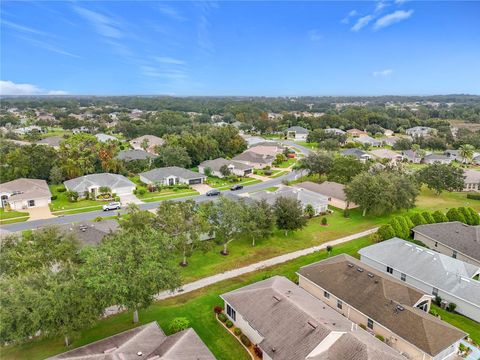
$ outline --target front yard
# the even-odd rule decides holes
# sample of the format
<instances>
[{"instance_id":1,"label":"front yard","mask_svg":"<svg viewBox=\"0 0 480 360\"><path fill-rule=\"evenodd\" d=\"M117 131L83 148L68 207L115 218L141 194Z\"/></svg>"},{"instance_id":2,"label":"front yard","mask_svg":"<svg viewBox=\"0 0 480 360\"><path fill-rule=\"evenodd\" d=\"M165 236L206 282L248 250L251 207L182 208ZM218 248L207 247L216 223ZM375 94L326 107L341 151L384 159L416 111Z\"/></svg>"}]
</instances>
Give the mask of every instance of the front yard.
<instances>
[{"instance_id":1,"label":"front yard","mask_svg":"<svg viewBox=\"0 0 480 360\"><path fill-rule=\"evenodd\" d=\"M25 212L13 211L5 211L5 209L4 208L0 208L0 225L3 224L8 224L16 222L22 222L28 220L29 216L29 214Z\"/></svg>"},{"instance_id":2,"label":"front yard","mask_svg":"<svg viewBox=\"0 0 480 360\"><path fill-rule=\"evenodd\" d=\"M293 165L297 162L297 159L295 158L289 158L288 160L283 162L279 164L273 165L273 167L278 168L288 168Z\"/></svg>"},{"instance_id":3,"label":"front yard","mask_svg":"<svg viewBox=\"0 0 480 360\"><path fill-rule=\"evenodd\" d=\"M73 203L68 199L66 191L61 191L61 189L64 189L64 185L50 185L49 187L52 194L52 197L56 199L51 201L50 208L54 215L65 214L69 214L81 212L85 212L97 210L101 209L104 204L107 204L111 201L101 201L86 199L79 199ZM75 211L68 211L73 210Z\"/></svg>"},{"instance_id":4,"label":"front yard","mask_svg":"<svg viewBox=\"0 0 480 360\"><path fill-rule=\"evenodd\" d=\"M257 175L268 177L272 177L272 178L276 177L276 175L284 171L280 170L270 170L258 169L254 169L254 174ZM266 173L266 172L269 174L268 176Z\"/></svg>"},{"instance_id":5,"label":"front yard","mask_svg":"<svg viewBox=\"0 0 480 360\"><path fill-rule=\"evenodd\" d=\"M213 177L208 177L206 181L206 184L213 188L216 188L220 190L226 190L233 186L234 185L242 185L244 186L256 184L261 182L261 180L251 178L247 177L240 177L239 176L238 181L232 181L231 179L214 177L212 176Z\"/></svg>"}]
</instances>

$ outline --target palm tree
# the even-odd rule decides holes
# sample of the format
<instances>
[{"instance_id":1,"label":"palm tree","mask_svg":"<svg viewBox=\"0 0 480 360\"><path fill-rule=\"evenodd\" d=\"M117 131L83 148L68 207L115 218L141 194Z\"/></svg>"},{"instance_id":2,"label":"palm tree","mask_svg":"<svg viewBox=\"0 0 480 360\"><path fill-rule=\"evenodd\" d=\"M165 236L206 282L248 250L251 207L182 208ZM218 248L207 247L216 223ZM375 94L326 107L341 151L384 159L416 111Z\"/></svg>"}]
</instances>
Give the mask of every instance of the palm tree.
<instances>
[{"instance_id":1,"label":"palm tree","mask_svg":"<svg viewBox=\"0 0 480 360\"><path fill-rule=\"evenodd\" d=\"M464 159L461 161L465 163L469 163L472 161L474 153L475 148L471 145L469 144L465 144L460 146L459 151L460 156Z\"/></svg>"}]
</instances>

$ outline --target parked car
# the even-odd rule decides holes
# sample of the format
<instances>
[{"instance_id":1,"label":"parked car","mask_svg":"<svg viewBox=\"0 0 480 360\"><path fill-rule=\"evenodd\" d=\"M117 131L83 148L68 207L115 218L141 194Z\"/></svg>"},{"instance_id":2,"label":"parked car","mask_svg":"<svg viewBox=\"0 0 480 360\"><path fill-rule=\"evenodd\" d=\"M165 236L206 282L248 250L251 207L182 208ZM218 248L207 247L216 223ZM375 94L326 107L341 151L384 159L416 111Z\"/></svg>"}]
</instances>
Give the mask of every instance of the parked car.
<instances>
[{"instance_id":1,"label":"parked car","mask_svg":"<svg viewBox=\"0 0 480 360\"><path fill-rule=\"evenodd\" d=\"M206 196L217 196L221 194L220 190L216 189L213 189L209 190L206 194Z\"/></svg>"},{"instance_id":2,"label":"parked car","mask_svg":"<svg viewBox=\"0 0 480 360\"><path fill-rule=\"evenodd\" d=\"M232 191L240 190L243 189L243 185L240 185L238 184L233 186L229 189Z\"/></svg>"},{"instance_id":3,"label":"parked car","mask_svg":"<svg viewBox=\"0 0 480 360\"><path fill-rule=\"evenodd\" d=\"M111 202L111 203L104 205L103 206L103 211L116 210L121 208L121 203L119 202Z\"/></svg>"}]
</instances>

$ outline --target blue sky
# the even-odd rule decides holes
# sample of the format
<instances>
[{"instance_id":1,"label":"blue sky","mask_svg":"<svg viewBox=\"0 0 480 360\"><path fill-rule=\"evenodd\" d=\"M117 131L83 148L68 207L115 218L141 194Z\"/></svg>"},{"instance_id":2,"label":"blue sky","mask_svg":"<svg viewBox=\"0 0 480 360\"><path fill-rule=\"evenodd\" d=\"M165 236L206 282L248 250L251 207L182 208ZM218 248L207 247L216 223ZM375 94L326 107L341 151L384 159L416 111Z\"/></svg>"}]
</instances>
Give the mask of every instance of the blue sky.
<instances>
[{"instance_id":1,"label":"blue sky","mask_svg":"<svg viewBox=\"0 0 480 360\"><path fill-rule=\"evenodd\" d=\"M1 1L1 94L87 94L110 95L139 94L202 95L354 95L480 93L480 2L419 2L398 0L370 2L229 2L87 1Z\"/></svg>"}]
</instances>

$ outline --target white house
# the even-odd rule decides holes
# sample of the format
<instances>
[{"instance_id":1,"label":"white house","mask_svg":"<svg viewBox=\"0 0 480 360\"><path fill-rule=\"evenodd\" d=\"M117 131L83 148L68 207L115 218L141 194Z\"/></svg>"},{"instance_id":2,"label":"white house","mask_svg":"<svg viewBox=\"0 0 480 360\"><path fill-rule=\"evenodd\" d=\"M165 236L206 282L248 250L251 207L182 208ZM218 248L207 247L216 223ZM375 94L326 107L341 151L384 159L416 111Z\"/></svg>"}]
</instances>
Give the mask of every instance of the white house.
<instances>
[{"instance_id":1,"label":"white house","mask_svg":"<svg viewBox=\"0 0 480 360\"><path fill-rule=\"evenodd\" d=\"M200 174L190 170L179 167L174 166L172 167L168 167L158 168L139 174L140 180L141 181L146 184L160 184L165 186L169 186L179 184L184 184L191 185L204 183L207 177L207 176Z\"/></svg>"},{"instance_id":2,"label":"white house","mask_svg":"<svg viewBox=\"0 0 480 360\"><path fill-rule=\"evenodd\" d=\"M1 207L3 208L9 205L12 210L19 210L31 208L44 207L51 203L51 199L52 195L45 180L21 178L12 181L0 184L0 191Z\"/></svg>"},{"instance_id":3,"label":"white house","mask_svg":"<svg viewBox=\"0 0 480 360\"><path fill-rule=\"evenodd\" d=\"M406 130L406 134L411 136L414 137L426 137L436 132L436 130L432 128L423 126L416 126Z\"/></svg>"},{"instance_id":4,"label":"white house","mask_svg":"<svg viewBox=\"0 0 480 360\"><path fill-rule=\"evenodd\" d=\"M122 175L109 173L100 173L96 174L85 175L80 177L65 181L64 184L67 190L77 192L79 196L83 196L88 193L94 196L97 196L101 187L109 188L111 192L117 194L118 196L132 194L137 185Z\"/></svg>"},{"instance_id":5,"label":"white house","mask_svg":"<svg viewBox=\"0 0 480 360\"><path fill-rule=\"evenodd\" d=\"M398 238L393 238L358 250L361 257L361 261L381 271L405 282L426 293L436 296L447 302L456 304L455 311L480 323L480 282L471 278L480 273L480 268L476 266L433 251Z\"/></svg>"},{"instance_id":6,"label":"white house","mask_svg":"<svg viewBox=\"0 0 480 360\"><path fill-rule=\"evenodd\" d=\"M465 185L463 191L474 191L478 192L480 189L480 171L469 169L465 169L464 172L465 179L464 181Z\"/></svg>"},{"instance_id":7,"label":"white house","mask_svg":"<svg viewBox=\"0 0 480 360\"><path fill-rule=\"evenodd\" d=\"M213 160L207 160L199 164L198 169L201 174L205 174L206 169L210 169L212 175L220 178L224 177L220 170L224 165L228 168L232 174L239 176L247 176L253 173L253 167L238 161L233 160L229 160L222 158L218 158Z\"/></svg>"}]
</instances>

